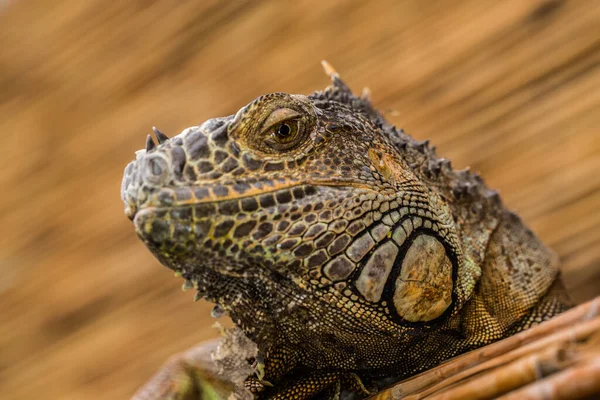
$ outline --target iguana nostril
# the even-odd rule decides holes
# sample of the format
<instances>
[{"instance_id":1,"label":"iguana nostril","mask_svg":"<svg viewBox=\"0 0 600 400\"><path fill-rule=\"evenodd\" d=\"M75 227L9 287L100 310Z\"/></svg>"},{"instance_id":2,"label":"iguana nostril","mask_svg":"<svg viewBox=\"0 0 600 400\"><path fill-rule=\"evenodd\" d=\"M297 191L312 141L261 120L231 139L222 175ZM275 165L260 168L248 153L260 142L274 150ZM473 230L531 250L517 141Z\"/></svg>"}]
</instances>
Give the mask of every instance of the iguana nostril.
<instances>
[{"instance_id":1,"label":"iguana nostril","mask_svg":"<svg viewBox=\"0 0 600 400\"><path fill-rule=\"evenodd\" d=\"M162 156L157 154L155 155L151 155L146 158L145 172L145 176L146 180L153 184L160 184L165 182L168 178L170 174L167 160Z\"/></svg>"},{"instance_id":2,"label":"iguana nostril","mask_svg":"<svg viewBox=\"0 0 600 400\"><path fill-rule=\"evenodd\" d=\"M149 162L151 166L153 174L158 176L161 175L164 170L163 168L157 160L150 160Z\"/></svg>"}]
</instances>

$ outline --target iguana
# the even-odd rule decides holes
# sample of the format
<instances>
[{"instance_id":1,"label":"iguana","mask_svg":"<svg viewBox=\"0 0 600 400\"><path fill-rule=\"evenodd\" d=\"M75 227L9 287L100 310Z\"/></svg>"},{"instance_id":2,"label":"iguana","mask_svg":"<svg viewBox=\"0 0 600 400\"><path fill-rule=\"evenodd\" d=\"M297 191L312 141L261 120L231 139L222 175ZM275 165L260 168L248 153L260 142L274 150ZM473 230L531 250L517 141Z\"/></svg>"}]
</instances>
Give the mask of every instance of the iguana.
<instances>
[{"instance_id":1,"label":"iguana","mask_svg":"<svg viewBox=\"0 0 600 400\"><path fill-rule=\"evenodd\" d=\"M157 145L149 134L144 148L126 168L121 191L127 215L133 222L137 234L159 261L186 279L185 286L197 288L197 298L205 298L227 314L259 350L254 362L260 372L247 378L244 385L260 399L302 399L338 398L341 391L364 397L382 385L420 372L456 355L506 337L556 315L571 306L559 278L559 260L515 214L504 207L497 192L487 188L480 176L467 170L454 171L449 161L436 156L435 149L389 124L372 106L367 92L356 97L327 63L323 64L333 84L308 96L277 93L262 95L230 117L210 119L171 138L156 130ZM190 385L172 398L183 398ZM182 371L194 379L194 371Z\"/></svg>"}]
</instances>

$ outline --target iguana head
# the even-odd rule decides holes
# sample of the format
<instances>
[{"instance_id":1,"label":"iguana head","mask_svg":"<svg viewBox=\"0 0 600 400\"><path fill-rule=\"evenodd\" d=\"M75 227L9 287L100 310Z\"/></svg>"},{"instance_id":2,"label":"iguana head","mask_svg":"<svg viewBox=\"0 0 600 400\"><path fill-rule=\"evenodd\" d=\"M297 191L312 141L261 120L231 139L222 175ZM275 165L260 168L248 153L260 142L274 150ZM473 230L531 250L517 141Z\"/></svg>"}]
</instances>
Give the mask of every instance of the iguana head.
<instances>
[{"instance_id":1,"label":"iguana head","mask_svg":"<svg viewBox=\"0 0 600 400\"><path fill-rule=\"evenodd\" d=\"M133 221L137 234L160 261L194 283L201 295L224 306L247 331L256 330L258 325L295 326L297 330L312 329L325 311L338 327L357 327L394 332L430 326L446 319L467 299L479 272L465 254L455 226L447 192L452 189L440 176L451 170L445 163L429 156L426 144L417 142L388 124L371 106L367 97L355 97L331 69L332 86L308 96L274 93L261 96L231 116L209 120L170 139L157 131L158 146L148 137L146 148L126 168L121 191L127 214Z\"/></svg>"}]
</instances>

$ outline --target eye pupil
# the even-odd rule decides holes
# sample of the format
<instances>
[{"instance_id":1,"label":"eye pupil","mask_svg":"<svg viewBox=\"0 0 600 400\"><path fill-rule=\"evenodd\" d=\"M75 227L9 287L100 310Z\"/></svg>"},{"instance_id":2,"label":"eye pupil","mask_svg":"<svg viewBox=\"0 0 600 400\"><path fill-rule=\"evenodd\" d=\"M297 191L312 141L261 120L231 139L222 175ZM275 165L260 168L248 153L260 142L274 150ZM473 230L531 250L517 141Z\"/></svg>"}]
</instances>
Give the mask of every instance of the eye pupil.
<instances>
[{"instance_id":1,"label":"eye pupil","mask_svg":"<svg viewBox=\"0 0 600 400\"><path fill-rule=\"evenodd\" d=\"M277 135L281 137L285 137L289 135L291 133L291 129L289 125L285 123L278 126Z\"/></svg>"},{"instance_id":2,"label":"eye pupil","mask_svg":"<svg viewBox=\"0 0 600 400\"><path fill-rule=\"evenodd\" d=\"M302 138L301 123L298 119L289 119L284 121L279 121L273 124L268 128L267 135L264 140L268 146L275 150L282 151L294 148Z\"/></svg>"}]
</instances>

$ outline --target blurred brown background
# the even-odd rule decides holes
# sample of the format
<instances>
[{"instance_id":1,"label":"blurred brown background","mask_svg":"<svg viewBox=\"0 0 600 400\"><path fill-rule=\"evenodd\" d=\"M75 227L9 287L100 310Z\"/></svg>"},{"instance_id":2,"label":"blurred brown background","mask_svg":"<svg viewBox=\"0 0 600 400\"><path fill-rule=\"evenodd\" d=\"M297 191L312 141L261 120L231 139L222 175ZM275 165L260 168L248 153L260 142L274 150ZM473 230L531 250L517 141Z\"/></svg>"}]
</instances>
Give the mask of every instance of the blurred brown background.
<instances>
[{"instance_id":1,"label":"blurred brown background","mask_svg":"<svg viewBox=\"0 0 600 400\"><path fill-rule=\"evenodd\" d=\"M420 139L430 139L459 168L469 165L483 175L490 186L499 189L509 207L519 212L528 223L563 258L566 283L577 302L600 295L600 4L596 1L488 1L304 2L126 1L118 2L65 0L61 2L16 0L0 2L0 375L0 399L127 399L169 355L215 335L207 303L192 304L193 294L180 292L181 281L157 263L136 237L118 196L122 170L154 124L171 136L210 117L229 115L261 93L278 91L306 94L329 84L318 62L327 59L356 92L368 85L375 103L396 124Z\"/></svg>"}]
</instances>

